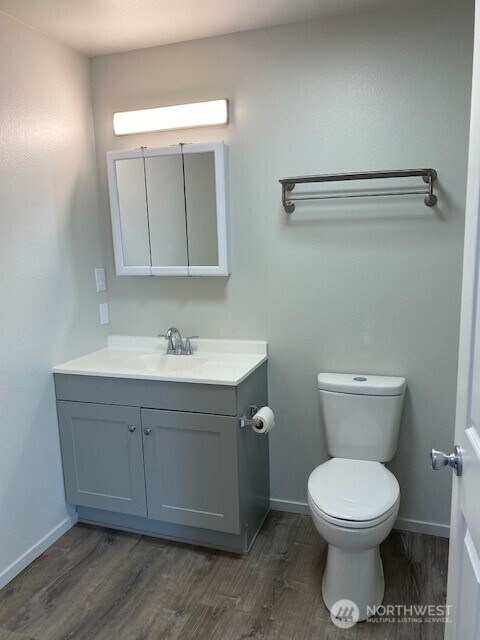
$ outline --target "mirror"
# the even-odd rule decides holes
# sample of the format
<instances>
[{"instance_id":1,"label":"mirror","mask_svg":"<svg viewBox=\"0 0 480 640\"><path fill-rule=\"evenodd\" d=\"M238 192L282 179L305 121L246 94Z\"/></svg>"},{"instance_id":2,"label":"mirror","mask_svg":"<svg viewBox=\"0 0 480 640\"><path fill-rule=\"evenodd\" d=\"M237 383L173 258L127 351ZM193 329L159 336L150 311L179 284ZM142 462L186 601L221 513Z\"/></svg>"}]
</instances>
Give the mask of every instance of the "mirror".
<instances>
[{"instance_id":1,"label":"mirror","mask_svg":"<svg viewBox=\"0 0 480 640\"><path fill-rule=\"evenodd\" d=\"M215 178L215 160L213 151L198 153L184 154L185 190L188 235L188 246L189 266L214 266L218 264L217 221Z\"/></svg>"},{"instance_id":2,"label":"mirror","mask_svg":"<svg viewBox=\"0 0 480 640\"><path fill-rule=\"evenodd\" d=\"M150 250L148 234L148 223L143 158L138 158L116 160L116 168L119 206L122 213L121 221L122 231L122 244L124 265L131 267L150 264Z\"/></svg>"},{"instance_id":3,"label":"mirror","mask_svg":"<svg viewBox=\"0 0 480 640\"><path fill-rule=\"evenodd\" d=\"M107 158L114 250L117 275L228 275L224 143L220 142L176 145L171 147L109 152Z\"/></svg>"},{"instance_id":4,"label":"mirror","mask_svg":"<svg viewBox=\"0 0 480 640\"><path fill-rule=\"evenodd\" d=\"M145 181L147 190L151 253L151 263L152 267L173 266L184 266L188 264L186 226L183 177L182 158L180 152L173 155L145 157Z\"/></svg>"}]
</instances>

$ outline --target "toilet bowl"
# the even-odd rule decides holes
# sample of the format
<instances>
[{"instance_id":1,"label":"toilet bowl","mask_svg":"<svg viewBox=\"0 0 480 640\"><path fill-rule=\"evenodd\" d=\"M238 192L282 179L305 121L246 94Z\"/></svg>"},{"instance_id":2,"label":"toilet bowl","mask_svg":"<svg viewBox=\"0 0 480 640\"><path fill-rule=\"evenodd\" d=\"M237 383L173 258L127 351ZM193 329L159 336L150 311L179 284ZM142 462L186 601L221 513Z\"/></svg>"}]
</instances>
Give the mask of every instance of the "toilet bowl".
<instances>
[{"instance_id":1,"label":"toilet bowl","mask_svg":"<svg viewBox=\"0 0 480 640\"><path fill-rule=\"evenodd\" d=\"M340 600L347 599L353 601L359 609L359 620L364 620L372 615L372 610L382 602L385 588L379 546L390 533L398 513L400 494L397 479L379 462L334 458L314 469L308 481L308 501L314 526L328 544L327 561L322 580L322 597L328 609L332 610L334 604Z\"/></svg>"},{"instance_id":2,"label":"toilet bowl","mask_svg":"<svg viewBox=\"0 0 480 640\"><path fill-rule=\"evenodd\" d=\"M321 412L325 429L328 451L332 458L314 469L308 480L308 503L315 528L328 544L327 559L322 581L322 597L328 609L335 614L335 603L341 600L350 600L359 608L359 621L366 620L382 602L385 585L379 546L389 534L398 515L400 492L397 478L382 464L392 458L396 449L406 384L405 378L343 374L318 374Z\"/></svg>"}]
</instances>

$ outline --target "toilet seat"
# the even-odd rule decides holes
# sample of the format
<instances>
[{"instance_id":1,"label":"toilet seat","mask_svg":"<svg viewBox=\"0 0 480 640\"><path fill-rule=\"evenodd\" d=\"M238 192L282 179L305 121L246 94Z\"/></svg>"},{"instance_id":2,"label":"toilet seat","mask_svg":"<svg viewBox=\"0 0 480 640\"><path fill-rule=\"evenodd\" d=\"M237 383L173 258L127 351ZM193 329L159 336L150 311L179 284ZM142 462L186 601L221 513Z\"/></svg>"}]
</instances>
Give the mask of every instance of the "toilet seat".
<instances>
[{"instance_id":1,"label":"toilet seat","mask_svg":"<svg viewBox=\"0 0 480 640\"><path fill-rule=\"evenodd\" d=\"M398 482L393 474L380 463L372 461L340 458L333 458L318 467L311 473L308 483L308 495L310 504L320 517L338 526L350 528L365 528L374 526L386 520L398 506L400 492Z\"/></svg>"},{"instance_id":2,"label":"toilet seat","mask_svg":"<svg viewBox=\"0 0 480 640\"><path fill-rule=\"evenodd\" d=\"M371 520L358 521L341 519L329 515L318 508L309 495L309 503L311 511L315 513L318 517L331 524L342 529L354 530L359 529L368 529L381 524L390 518L390 517L398 508L399 499L385 514L375 519Z\"/></svg>"}]
</instances>

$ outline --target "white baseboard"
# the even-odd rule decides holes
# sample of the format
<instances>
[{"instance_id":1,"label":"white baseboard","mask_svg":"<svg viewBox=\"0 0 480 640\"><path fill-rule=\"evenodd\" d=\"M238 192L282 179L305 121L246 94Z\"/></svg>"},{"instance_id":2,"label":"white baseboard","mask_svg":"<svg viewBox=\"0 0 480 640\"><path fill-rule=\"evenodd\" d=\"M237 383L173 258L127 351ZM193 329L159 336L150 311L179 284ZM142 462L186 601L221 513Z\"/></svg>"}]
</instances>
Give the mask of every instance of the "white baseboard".
<instances>
[{"instance_id":1,"label":"white baseboard","mask_svg":"<svg viewBox=\"0 0 480 640\"><path fill-rule=\"evenodd\" d=\"M449 525L434 523L404 518L398 518L393 528L396 530L426 534L448 538L450 530ZM274 510L308 515L310 511L307 503L276 499L272 498L270 501L271 507Z\"/></svg>"},{"instance_id":2,"label":"white baseboard","mask_svg":"<svg viewBox=\"0 0 480 640\"><path fill-rule=\"evenodd\" d=\"M450 526L448 525L428 522L405 518L397 518L393 528L396 530L432 535L440 537L449 538L450 536Z\"/></svg>"},{"instance_id":3,"label":"white baseboard","mask_svg":"<svg viewBox=\"0 0 480 640\"><path fill-rule=\"evenodd\" d=\"M0 573L0 589L6 585L24 569L47 549L66 532L78 522L78 514L75 512L60 523L49 533L31 547L8 567Z\"/></svg>"},{"instance_id":4,"label":"white baseboard","mask_svg":"<svg viewBox=\"0 0 480 640\"><path fill-rule=\"evenodd\" d=\"M287 500L275 499L271 498L270 503L271 509L285 512L302 514L309 515L310 513L309 507L307 503L291 501Z\"/></svg>"}]
</instances>

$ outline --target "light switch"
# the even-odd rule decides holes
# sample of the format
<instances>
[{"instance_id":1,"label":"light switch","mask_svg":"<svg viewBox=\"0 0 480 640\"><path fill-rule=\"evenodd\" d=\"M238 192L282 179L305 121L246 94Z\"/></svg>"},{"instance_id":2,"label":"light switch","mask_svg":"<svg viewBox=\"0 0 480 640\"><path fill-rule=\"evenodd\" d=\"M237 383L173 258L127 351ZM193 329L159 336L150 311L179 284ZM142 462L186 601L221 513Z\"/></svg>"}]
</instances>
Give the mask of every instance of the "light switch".
<instances>
[{"instance_id":1,"label":"light switch","mask_svg":"<svg viewBox=\"0 0 480 640\"><path fill-rule=\"evenodd\" d=\"M106 278L105 269L103 268L96 268L95 270L96 290L97 292L101 292L106 291Z\"/></svg>"},{"instance_id":2,"label":"light switch","mask_svg":"<svg viewBox=\"0 0 480 640\"><path fill-rule=\"evenodd\" d=\"M100 325L104 325L109 323L109 314L108 303L101 303L100 305L99 303L100 321Z\"/></svg>"}]
</instances>

